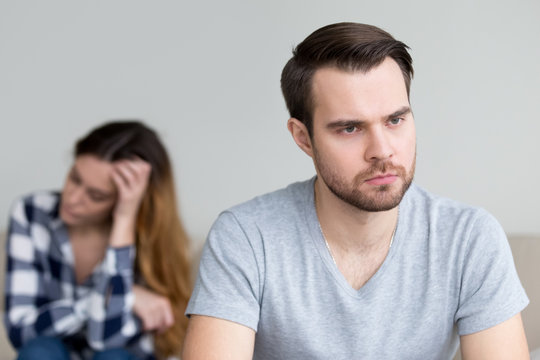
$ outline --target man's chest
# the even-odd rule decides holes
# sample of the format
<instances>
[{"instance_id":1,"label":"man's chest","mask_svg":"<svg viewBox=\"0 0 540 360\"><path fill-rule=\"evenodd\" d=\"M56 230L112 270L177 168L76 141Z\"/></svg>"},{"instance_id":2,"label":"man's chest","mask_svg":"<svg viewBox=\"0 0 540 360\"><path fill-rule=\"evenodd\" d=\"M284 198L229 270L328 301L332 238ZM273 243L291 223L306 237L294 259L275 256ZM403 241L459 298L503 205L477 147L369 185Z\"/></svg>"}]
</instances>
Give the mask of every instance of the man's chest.
<instances>
[{"instance_id":1,"label":"man's chest","mask_svg":"<svg viewBox=\"0 0 540 360\"><path fill-rule=\"evenodd\" d=\"M343 274L330 264L320 261L311 263L304 258L292 266L284 262L279 266L271 266L266 268L266 279L260 309L260 318L257 334L255 359L297 358L324 359L334 358L369 359L413 359L424 358L451 359L457 347L458 339L454 324L454 316L457 304L456 296L440 288L441 280L431 276L417 266L398 267L386 266L381 273L376 270L359 290L354 289Z\"/></svg>"}]
</instances>

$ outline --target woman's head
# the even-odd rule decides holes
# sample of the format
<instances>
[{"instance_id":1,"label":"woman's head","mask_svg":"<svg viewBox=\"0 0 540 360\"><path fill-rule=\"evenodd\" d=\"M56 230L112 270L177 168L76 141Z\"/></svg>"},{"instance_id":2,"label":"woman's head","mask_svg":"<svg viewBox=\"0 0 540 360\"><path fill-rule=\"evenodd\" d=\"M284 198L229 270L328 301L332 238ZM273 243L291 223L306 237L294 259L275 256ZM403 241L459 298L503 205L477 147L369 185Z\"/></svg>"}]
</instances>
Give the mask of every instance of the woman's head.
<instances>
[{"instance_id":1,"label":"woman's head","mask_svg":"<svg viewBox=\"0 0 540 360\"><path fill-rule=\"evenodd\" d=\"M156 133L142 123L137 121L118 121L116 122L110 122L92 130L89 134L77 141L74 151L75 158L81 155L92 155L104 161L111 162L129 159L139 158L149 163L152 167L151 182L157 183L161 178L168 176L170 172L170 165L167 153Z\"/></svg>"},{"instance_id":2,"label":"woman's head","mask_svg":"<svg viewBox=\"0 0 540 360\"><path fill-rule=\"evenodd\" d=\"M118 121L107 123L94 129L76 142L74 152L74 164L68 175L62 194L61 216L65 223L72 226L101 224L109 221L112 210L115 204L116 190L111 178L112 164L118 161L139 158L149 163L152 169L148 187L148 193L165 183L171 182L171 168L167 152L155 132L139 121Z\"/></svg>"},{"instance_id":3,"label":"woman's head","mask_svg":"<svg viewBox=\"0 0 540 360\"><path fill-rule=\"evenodd\" d=\"M80 155L74 159L73 165L66 178L62 193L60 211L60 216L64 223L70 226L99 226L109 222L112 210L116 202L116 188L112 180L111 175L113 168L112 163L101 160L93 155Z\"/></svg>"}]
</instances>

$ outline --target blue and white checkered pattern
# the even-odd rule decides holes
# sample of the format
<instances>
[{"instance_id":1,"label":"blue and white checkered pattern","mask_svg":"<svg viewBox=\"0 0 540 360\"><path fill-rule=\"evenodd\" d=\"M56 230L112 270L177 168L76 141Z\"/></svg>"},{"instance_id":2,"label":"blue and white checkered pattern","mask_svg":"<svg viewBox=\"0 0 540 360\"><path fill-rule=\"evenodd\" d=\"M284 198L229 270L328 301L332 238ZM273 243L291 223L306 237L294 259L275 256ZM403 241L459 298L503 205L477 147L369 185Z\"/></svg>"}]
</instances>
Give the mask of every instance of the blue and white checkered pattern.
<instances>
[{"instance_id":1,"label":"blue and white checkered pattern","mask_svg":"<svg viewBox=\"0 0 540 360\"><path fill-rule=\"evenodd\" d=\"M94 351L119 347L127 349L142 359L154 359L152 335L142 332L142 324L132 311L134 297L131 291L134 277L135 247L108 248L104 259L84 284L80 285L76 283L73 254L67 231L59 217L59 193L39 192L18 200L13 206L9 226L7 244L7 268L5 286L5 322L9 338L15 348L19 348L28 341L38 336L55 336L65 340L74 356L84 359L91 357Z\"/></svg>"}]
</instances>

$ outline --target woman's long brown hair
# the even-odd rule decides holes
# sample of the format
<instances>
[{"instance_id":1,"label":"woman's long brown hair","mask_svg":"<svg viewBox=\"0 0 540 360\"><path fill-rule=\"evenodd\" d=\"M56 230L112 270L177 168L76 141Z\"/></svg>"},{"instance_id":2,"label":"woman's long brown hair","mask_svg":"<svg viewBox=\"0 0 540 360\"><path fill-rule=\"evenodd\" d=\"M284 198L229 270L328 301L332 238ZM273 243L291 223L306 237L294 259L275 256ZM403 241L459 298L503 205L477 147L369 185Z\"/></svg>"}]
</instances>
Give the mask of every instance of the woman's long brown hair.
<instances>
[{"instance_id":1,"label":"woman's long brown hair","mask_svg":"<svg viewBox=\"0 0 540 360\"><path fill-rule=\"evenodd\" d=\"M191 291L190 261L188 255L189 239L180 220L178 211L172 170L166 150L154 131L138 121L119 121L108 123L95 129L76 143L75 156L83 154L92 154L107 162L138 157L150 163L152 167L149 184L139 210L136 228L136 272L149 289L169 299L175 319L174 325L162 333L154 335L155 352L158 357L163 358L173 355L179 356L183 342L188 321L184 314Z\"/></svg>"},{"instance_id":2,"label":"woman's long brown hair","mask_svg":"<svg viewBox=\"0 0 540 360\"><path fill-rule=\"evenodd\" d=\"M179 355L185 334L188 320L184 313L191 291L189 263L187 253L187 237L177 214L174 188L171 175L161 180L160 187L152 187L148 189L141 205L137 222L137 266L147 286L157 293L168 298L171 304L175 320L174 325L163 333L154 335L157 356L164 357L171 355Z\"/></svg>"}]
</instances>

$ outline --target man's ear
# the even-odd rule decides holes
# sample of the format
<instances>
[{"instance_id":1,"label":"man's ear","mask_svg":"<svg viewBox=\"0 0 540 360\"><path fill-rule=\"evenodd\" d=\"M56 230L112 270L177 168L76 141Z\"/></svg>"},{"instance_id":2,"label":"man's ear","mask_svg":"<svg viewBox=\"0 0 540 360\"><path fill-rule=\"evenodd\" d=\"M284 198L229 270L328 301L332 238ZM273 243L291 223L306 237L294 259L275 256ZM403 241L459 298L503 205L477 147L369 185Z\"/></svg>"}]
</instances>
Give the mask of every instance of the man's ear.
<instances>
[{"instance_id":1,"label":"man's ear","mask_svg":"<svg viewBox=\"0 0 540 360\"><path fill-rule=\"evenodd\" d=\"M290 118L287 123L288 130L289 130L294 140L299 147L309 156L313 158L313 150L311 138L307 129L305 125L299 120L295 118Z\"/></svg>"}]
</instances>

